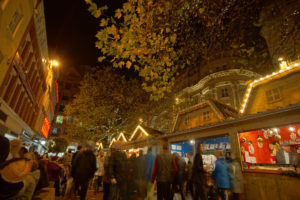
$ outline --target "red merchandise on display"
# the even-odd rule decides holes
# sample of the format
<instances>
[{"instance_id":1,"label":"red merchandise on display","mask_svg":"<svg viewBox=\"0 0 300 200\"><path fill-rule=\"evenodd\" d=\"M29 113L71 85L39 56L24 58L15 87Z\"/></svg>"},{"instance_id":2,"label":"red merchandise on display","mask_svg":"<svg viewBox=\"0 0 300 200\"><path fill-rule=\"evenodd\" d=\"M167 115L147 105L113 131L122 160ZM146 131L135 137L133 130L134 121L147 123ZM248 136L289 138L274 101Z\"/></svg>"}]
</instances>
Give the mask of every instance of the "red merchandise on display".
<instances>
[{"instance_id":1,"label":"red merchandise on display","mask_svg":"<svg viewBox=\"0 0 300 200\"><path fill-rule=\"evenodd\" d=\"M244 162L249 165L257 163L275 164L275 160L276 154L280 147L280 144L284 141L286 141L292 145L296 145L299 146L300 142L300 124L295 124L297 125L293 125L275 128L266 129L247 132L240 133L239 137L240 139L241 154Z\"/></svg>"}]
</instances>

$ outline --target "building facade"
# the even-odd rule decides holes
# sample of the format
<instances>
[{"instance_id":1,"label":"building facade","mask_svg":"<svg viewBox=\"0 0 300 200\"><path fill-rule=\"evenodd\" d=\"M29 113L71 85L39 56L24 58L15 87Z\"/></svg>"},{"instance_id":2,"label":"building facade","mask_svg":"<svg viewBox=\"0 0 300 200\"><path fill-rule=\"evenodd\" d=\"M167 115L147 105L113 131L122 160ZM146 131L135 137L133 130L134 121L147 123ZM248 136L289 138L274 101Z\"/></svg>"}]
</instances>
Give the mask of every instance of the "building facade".
<instances>
[{"instance_id":1,"label":"building facade","mask_svg":"<svg viewBox=\"0 0 300 200\"><path fill-rule=\"evenodd\" d=\"M73 100L75 96L79 91L79 86L82 79L82 75L78 72L76 68L72 67L66 67L64 68L60 68L59 71L59 78L57 82L56 81L56 86L58 89L58 99L55 110L55 117L53 121L53 127L51 130L52 137L53 136L65 135L65 128L67 120L72 120L71 116L65 116L64 114L64 110L65 106Z\"/></svg>"},{"instance_id":2,"label":"building facade","mask_svg":"<svg viewBox=\"0 0 300 200\"><path fill-rule=\"evenodd\" d=\"M258 78L259 76L258 74L248 70L240 69L231 69L227 70L224 70L210 74L206 76L199 81L194 86L187 87L182 90L177 94L176 99L177 104L182 104L183 108L189 107L205 101L211 99L216 100L233 108L237 110L241 103L246 86L246 82L250 80Z\"/></svg>"},{"instance_id":3,"label":"building facade","mask_svg":"<svg viewBox=\"0 0 300 200\"><path fill-rule=\"evenodd\" d=\"M44 8L43 1L37 0L2 0L0 3L0 82L1 118L0 122L1 126L1 134L7 134L16 137L26 138L28 140L35 138L47 137L50 124L48 122L52 120L55 111L50 109L54 101L52 97L53 89L53 74L48 55L48 51L44 13Z\"/></svg>"}]
</instances>

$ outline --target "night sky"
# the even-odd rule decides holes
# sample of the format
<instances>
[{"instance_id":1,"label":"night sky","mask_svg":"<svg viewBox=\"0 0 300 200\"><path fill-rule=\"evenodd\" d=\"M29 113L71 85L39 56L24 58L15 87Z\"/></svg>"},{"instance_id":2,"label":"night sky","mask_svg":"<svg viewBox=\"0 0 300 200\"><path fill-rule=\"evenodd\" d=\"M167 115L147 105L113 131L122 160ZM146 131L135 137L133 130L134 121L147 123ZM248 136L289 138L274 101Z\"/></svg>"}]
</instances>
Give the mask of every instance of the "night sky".
<instances>
[{"instance_id":1,"label":"night sky","mask_svg":"<svg viewBox=\"0 0 300 200\"><path fill-rule=\"evenodd\" d=\"M96 38L94 37L99 29L99 19L94 18L89 12L86 4L84 0L44 0L45 8L45 16L50 60L54 58L59 60L63 66L73 66L77 67L81 65L99 65L97 58L101 51L95 47ZM122 0L101 0L101 2L106 3L110 8L114 9L122 6Z\"/></svg>"}]
</instances>

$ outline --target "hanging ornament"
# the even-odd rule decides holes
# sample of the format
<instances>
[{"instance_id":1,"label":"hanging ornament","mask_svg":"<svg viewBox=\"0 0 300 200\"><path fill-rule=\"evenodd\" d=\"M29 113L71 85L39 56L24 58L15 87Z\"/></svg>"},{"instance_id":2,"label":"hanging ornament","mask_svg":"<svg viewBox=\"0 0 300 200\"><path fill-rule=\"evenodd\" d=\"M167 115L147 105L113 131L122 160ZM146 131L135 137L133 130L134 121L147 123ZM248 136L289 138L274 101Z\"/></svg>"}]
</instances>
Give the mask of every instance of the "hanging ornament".
<instances>
[{"instance_id":1,"label":"hanging ornament","mask_svg":"<svg viewBox=\"0 0 300 200\"><path fill-rule=\"evenodd\" d=\"M290 134L290 138L293 140L296 140L297 136L294 132Z\"/></svg>"},{"instance_id":2,"label":"hanging ornament","mask_svg":"<svg viewBox=\"0 0 300 200\"><path fill-rule=\"evenodd\" d=\"M260 138L262 137L258 135L257 138L257 143L259 148L262 148L263 146L263 138Z\"/></svg>"},{"instance_id":3,"label":"hanging ornament","mask_svg":"<svg viewBox=\"0 0 300 200\"><path fill-rule=\"evenodd\" d=\"M298 129L297 132L298 136L300 136L300 129Z\"/></svg>"},{"instance_id":4,"label":"hanging ornament","mask_svg":"<svg viewBox=\"0 0 300 200\"><path fill-rule=\"evenodd\" d=\"M247 139L246 141L246 138L243 137L242 139L242 143L246 143Z\"/></svg>"},{"instance_id":5,"label":"hanging ornament","mask_svg":"<svg viewBox=\"0 0 300 200\"><path fill-rule=\"evenodd\" d=\"M248 142L249 148L248 146L249 152L250 154L254 154L255 150L254 149L252 141L250 141Z\"/></svg>"},{"instance_id":6,"label":"hanging ornament","mask_svg":"<svg viewBox=\"0 0 300 200\"><path fill-rule=\"evenodd\" d=\"M269 138L267 130L263 130L263 134L265 139L268 139Z\"/></svg>"},{"instance_id":7,"label":"hanging ornament","mask_svg":"<svg viewBox=\"0 0 300 200\"><path fill-rule=\"evenodd\" d=\"M278 134L276 134L275 137L276 140L280 140L281 138L282 137Z\"/></svg>"}]
</instances>

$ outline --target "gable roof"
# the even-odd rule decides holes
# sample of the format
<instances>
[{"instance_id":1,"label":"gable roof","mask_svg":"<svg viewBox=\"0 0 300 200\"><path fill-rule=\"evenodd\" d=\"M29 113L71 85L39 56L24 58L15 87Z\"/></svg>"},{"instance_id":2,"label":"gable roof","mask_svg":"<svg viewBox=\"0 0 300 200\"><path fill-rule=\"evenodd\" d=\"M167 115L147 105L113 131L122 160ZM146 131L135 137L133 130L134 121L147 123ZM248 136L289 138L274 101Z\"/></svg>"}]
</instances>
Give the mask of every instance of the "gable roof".
<instances>
[{"instance_id":1,"label":"gable roof","mask_svg":"<svg viewBox=\"0 0 300 200\"><path fill-rule=\"evenodd\" d=\"M300 64L299 59L298 61L290 63L283 68L278 71L255 80L251 81L247 83L247 88L241 105L238 113L242 115L244 113L248 103L248 101L252 93L253 89L263 84L265 84L274 80L276 80L286 76L290 74L295 72L300 71Z\"/></svg>"},{"instance_id":2,"label":"gable roof","mask_svg":"<svg viewBox=\"0 0 300 200\"><path fill-rule=\"evenodd\" d=\"M155 129L151 128L141 124L139 124L134 131L131 136L129 140L130 141L136 140L141 133L142 135L143 138L148 137L153 137L163 135L164 133Z\"/></svg>"},{"instance_id":3,"label":"gable roof","mask_svg":"<svg viewBox=\"0 0 300 200\"><path fill-rule=\"evenodd\" d=\"M217 100L209 99L204 102L200 103L188 108L178 112L172 131L173 133L178 125L179 125L181 117L187 114L197 110L201 109L205 107L210 107L219 119L219 121L223 121L230 118L235 118L238 116L238 112L233 108L218 101Z\"/></svg>"},{"instance_id":4,"label":"gable roof","mask_svg":"<svg viewBox=\"0 0 300 200\"><path fill-rule=\"evenodd\" d=\"M127 137L125 136L123 132L120 132L120 133L117 138L117 141L121 141L126 142L128 141Z\"/></svg>"}]
</instances>

